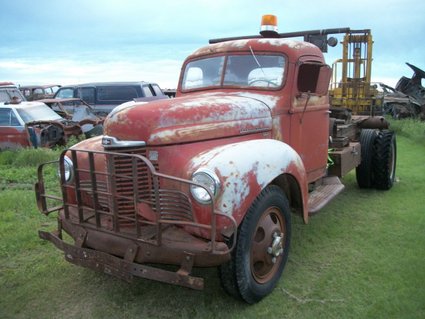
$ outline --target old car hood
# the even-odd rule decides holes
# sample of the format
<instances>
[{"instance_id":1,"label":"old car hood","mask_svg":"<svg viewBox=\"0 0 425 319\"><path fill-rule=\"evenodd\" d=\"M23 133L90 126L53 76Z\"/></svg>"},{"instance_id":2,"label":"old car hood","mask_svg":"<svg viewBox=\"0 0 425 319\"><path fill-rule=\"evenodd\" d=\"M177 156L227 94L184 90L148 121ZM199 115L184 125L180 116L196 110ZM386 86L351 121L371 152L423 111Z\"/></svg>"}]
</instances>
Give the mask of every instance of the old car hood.
<instances>
[{"instance_id":1,"label":"old car hood","mask_svg":"<svg viewBox=\"0 0 425 319\"><path fill-rule=\"evenodd\" d=\"M112 111L106 119L104 126L105 134L121 140L131 140L144 141L149 145L156 145L188 142L232 136L270 130L272 125L271 112L267 100L261 100L261 95L257 95L237 93L233 94L213 93L203 93L142 104L131 102L125 104Z\"/></svg>"}]
</instances>

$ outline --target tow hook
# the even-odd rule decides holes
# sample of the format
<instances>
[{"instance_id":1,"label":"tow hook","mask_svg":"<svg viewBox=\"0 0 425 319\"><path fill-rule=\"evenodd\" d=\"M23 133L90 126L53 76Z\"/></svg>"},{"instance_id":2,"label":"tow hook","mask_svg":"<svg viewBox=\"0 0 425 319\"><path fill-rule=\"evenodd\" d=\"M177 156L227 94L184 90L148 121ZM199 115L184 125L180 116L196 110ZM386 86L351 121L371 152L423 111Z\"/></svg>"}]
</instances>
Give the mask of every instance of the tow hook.
<instances>
[{"instance_id":1,"label":"tow hook","mask_svg":"<svg viewBox=\"0 0 425 319\"><path fill-rule=\"evenodd\" d=\"M273 264L276 263L277 257L281 255L283 252L283 238L284 234L275 232L273 235L273 241L271 246L267 248L267 252L274 257L272 257L272 262Z\"/></svg>"}]
</instances>

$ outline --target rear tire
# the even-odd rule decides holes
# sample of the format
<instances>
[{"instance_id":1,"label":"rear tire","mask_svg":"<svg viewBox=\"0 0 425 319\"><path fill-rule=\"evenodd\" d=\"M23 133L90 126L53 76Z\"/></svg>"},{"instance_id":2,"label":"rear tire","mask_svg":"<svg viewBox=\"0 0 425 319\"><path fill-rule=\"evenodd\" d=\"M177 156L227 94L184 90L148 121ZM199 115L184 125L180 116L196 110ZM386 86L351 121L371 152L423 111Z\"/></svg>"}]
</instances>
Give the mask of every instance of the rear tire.
<instances>
[{"instance_id":1,"label":"rear tire","mask_svg":"<svg viewBox=\"0 0 425 319\"><path fill-rule=\"evenodd\" d=\"M356 178L359 188L369 188L373 187L374 178L373 173L373 159L375 150L374 147L375 140L377 136L377 131L373 129L362 129L360 134L361 154L361 163L356 168Z\"/></svg>"},{"instance_id":2,"label":"rear tire","mask_svg":"<svg viewBox=\"0 0 425 319\"><path fill-rule=\"evenodd\" d=\"M383 130L378 133L374 145L373 170L375 189L385 190L389 190L393 186L395 178L396 162L396 142L395 133L391 131L387 130Z\"/></svg>"},{"instance_id":3,"label":"rear tire","mask_svg":"<svg viewBox=\"0 0 425 319\"><path fill-rule=\"evenodd\" d=\"M287 200L281 189L276 186L269 186L261 192L251 206L241 224L234 253L230 262L220 267L219 271L224 289L233 296L239 296L246 302L252 304L259 301L273 290L280 278L288 257L291 231L291 219L289 205Z\"/></svg>"}]
</instances>

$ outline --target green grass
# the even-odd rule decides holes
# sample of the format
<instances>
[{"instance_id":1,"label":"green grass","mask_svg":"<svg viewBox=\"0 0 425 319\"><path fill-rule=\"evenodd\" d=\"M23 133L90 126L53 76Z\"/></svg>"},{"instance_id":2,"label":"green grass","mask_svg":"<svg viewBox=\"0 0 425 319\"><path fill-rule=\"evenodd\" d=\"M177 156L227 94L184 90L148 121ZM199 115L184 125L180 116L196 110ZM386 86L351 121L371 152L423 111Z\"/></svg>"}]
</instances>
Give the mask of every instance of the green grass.
<instances>
[{"instance_id":1,"label":"green grass","mask_svg":"<svg viewBox=\"0 0 425 319\"><path fill-rule=\"evenodd\" d=\"M389 191L362 190L357 187L354 174L344 177L345 191L305 225L298 216L293 216L293 235L290 257L282 278L273 293L257 304L249 306L227 296L221 288L215 269L196 269L194 274L205 277L206 285L205 291L197 291L136 278L132 284L67 263L58 249L38 238L37 229L53 230L56 226L55 218L42 216L37 209L31 184L35 181L35 165L18 166L1 161L10 156L0 152L0 216L0 318L292 318L425 318L425 145L418 139L409 135L409 129L401 128L405 132L398 135L397 184Z\"/></svg>"},{"instance_id":2,"label":"green grass","mask_svg":"<svg viewBox=\"0 0 425 319\"><path fill-rule=\"evenodd\" d=\"M387 118L390 122L390 128L395 131L396 131L397 135L406 137L415 142L424 146L425 146L425 122L414 119L395 120L391 118Z\"/></svg>"}]
</instances>

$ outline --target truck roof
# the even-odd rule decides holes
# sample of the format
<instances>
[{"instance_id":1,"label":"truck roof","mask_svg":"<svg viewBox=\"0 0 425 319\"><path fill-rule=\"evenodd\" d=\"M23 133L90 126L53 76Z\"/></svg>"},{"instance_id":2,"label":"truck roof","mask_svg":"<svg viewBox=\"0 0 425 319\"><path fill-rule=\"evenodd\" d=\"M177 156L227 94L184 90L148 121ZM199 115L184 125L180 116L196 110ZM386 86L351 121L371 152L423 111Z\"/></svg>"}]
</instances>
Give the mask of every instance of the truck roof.
<instances>
[{"instance_id":1,"label":"truck roof","mask_svg":"<svg viewBox=\"0 0 425 319\"><path fill-rule=\"evenodd\" d=\"M323 55L318 47L308 42L279 38L262 38L258 39L245 39L221 42L205 46L197 50L188 57L189 60L200 56L209 55L217 53L218 54L226 52L235 52L248 51L252 50L254 53L267 51L270 52L282 52L286 54L290 61L298 60L299 56L311 55L323 57Z\"/></svg>"}]
</instances>

